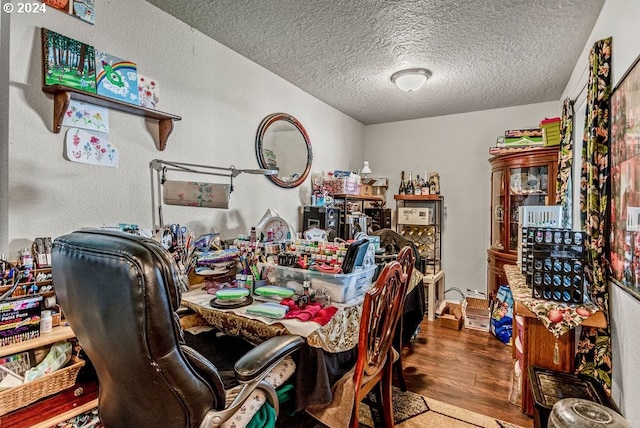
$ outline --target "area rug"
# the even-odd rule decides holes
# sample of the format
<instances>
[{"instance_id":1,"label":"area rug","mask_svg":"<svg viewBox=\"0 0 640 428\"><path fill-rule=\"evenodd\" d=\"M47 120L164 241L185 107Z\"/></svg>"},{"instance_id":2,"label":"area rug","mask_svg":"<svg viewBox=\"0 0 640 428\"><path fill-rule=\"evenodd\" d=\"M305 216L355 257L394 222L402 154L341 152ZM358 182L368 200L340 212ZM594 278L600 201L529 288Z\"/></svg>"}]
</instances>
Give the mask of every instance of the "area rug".
<instances>
[{"instance_id":1,"label":"area rug","mask_svg":"<svg viewBox=\"0 0 640 428\"><path fill-rule=\"evenodd\" d=\"M483 415L408 391L404 391L393 387L393 408L396 427L401 428L421 428L425 427L436 428L523 428L516 425ZM359 420L361 428L371 428L384 425L380 422L376 423L373 421L380 421L380 416L368 406L360 406Z\"/></svg>"},{"instance_id":2,"label":"area rug","mask_svg":"<svg viewBox=\"0 0 640 428\"><path fill-rule=\"evenodd\" d=\"M404 392L394 387L393 394L394 419L397 428L522 428L522 427L444 403L434 399L425 397L409 391ZM50 428L101 428L102 426L97 415L97 409L93 408L79 415L61 422ZM376 424L373 420L379 420L379 415L364 404L360 409L360 428L372 428L384 425L380 422ZM293 426L309 428L324 428L324 425L307 416L310 420L303 421L297 418L290 421L283 426Z\"/></svg>"}]
</instances>

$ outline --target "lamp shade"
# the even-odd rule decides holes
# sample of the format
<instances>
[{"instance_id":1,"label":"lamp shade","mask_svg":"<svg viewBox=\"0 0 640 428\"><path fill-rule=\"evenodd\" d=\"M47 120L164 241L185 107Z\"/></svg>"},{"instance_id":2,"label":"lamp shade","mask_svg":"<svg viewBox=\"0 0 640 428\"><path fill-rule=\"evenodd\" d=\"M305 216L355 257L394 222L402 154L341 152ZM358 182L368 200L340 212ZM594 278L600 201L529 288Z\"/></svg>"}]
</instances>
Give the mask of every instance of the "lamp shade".
<instances>
[{"instance_id":1,"label":"lamp shade","mask_svg":"<svg viewBox=\"0 0 640 428\"><path fill-rule=\"evenodd\" d=\"M432 74L427 70L422 68L415 68L413 69L409 69L398 71L391 76L391 81L395 83L401 90L409 92L410 91L415 91L421 88L426 81Z\"/></svg>"}]
</instances>

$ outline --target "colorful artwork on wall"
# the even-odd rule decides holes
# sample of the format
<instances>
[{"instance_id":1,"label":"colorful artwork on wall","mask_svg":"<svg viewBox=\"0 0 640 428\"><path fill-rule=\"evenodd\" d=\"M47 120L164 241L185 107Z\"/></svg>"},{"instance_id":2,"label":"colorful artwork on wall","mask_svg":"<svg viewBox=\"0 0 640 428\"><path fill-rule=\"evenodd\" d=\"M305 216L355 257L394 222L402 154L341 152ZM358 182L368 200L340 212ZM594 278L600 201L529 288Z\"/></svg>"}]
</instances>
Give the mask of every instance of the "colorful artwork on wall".
<instances>
[{"instance_id":1,"label":"colorful artwork on wall","mask_svg":"<svg viewBox=\"0 0 640 428\"><path fill-rule=\"evenodd\" d=\"M610 208L610 239L609 257L612 281L640 301L640 57L638 57L622 78L612 93L610 100L610 142L610 166L611 192L609 200Z\"/></svg>"},{"instance_id":2,"label":"colorful artwork on wall","mask_svg":"<svg viewBox=\"0 0 640 428\"><path fill-rule=\"evenodd\" d=\"M72 99L63 117L62 125L102 132L109 132L109 109L78 101Z\"/></svg>"},{"instance_id":3,"label":"colorful artwork on wall","mask_svg":"<svg viewBox=\"0 0 640 428\"><path fill-rule=\"evenodd\" d=\"M72 14L82 20L91 24L95 24L95 0L73 0Z\"/></svg>"},{"instance_id":4,"label":"colorful artwork on wall","mask_svg":"<svg viewBox=\"0 0 640 428\"><path fill-rule=\"evenodd\" d=\"M159 84L157 80L138 74L138 90L139 100L140 106L155 109L159 101Z\"/></svg>"},{"instance_id":5,"label":"colorful artwork on wall","mask_svg":"<svg viewBox=\"0 0 640 428\"><path fill-rule=\"evenodd\" d=\"M119 151L107 140L107 134L90 131L77 128L70 128L66 134L66 155L67 159L73 162L85 163L95 165L113 167L117 167L119 162Z\"/></svg>"},{"instance_id":6,"label":"colorful artwork on wall","mask_svg":"<svg viewBox=\"0 0 640 428\"><path fill-rule=\"evenodd\" d=\"M96 94L96 65L94 53L94 47L52 31L43 29L43 37L44 85L61 85Z\"/></svg>"},{"instance_id":7,"label":"colorful artwork on wall","mask_svg":"<svg viewBox=\"0 0 640 428\"><path fill-rule=\"evenodd\" d=\"M96 70L97 68L96 81L97 94L132 104L139 105L138 94L138 88L137 65L130 61L125 60L101 51L95 51Z\"/></svg>"},{"instance_id":8,"label":"colorful artwork on wall","mask_svg":"<svg viewBox=\"0 0 640 428\"><path fill-rule=\"evenodd\" d=\"M62 11L68 13L70 13L70 9L72 2L72 0L43 0L42 2L46 5Z\"/></svg>"},{"instance_id":9,"label":"colorful artwork on wall","mask_svg":"<svg viewBox=\"0 0 640 428\"><path fill-rule=\"evenodd\" d=\"M83 20L88 23L93 24L95 23L95 0L42 0L43 3L51 7Z\"/></svg>"}]
</instances>

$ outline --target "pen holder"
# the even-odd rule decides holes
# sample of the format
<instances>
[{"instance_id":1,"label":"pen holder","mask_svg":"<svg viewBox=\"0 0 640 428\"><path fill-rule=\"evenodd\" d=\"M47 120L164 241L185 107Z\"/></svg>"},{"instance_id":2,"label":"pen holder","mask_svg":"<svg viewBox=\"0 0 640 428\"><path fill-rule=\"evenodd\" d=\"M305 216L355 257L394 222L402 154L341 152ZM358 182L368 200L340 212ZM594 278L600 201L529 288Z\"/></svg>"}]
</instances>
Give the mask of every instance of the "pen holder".
<instances>
[{"instance_id":1,"label":"pen holder","mask_svg":"<svg viewBox=\"0 0 640 428\"><path fill-rule=\"evenodd\" d=\"M254 280L254 284L253 285L254 289L250 291L254 292L255 290L256 289L267 285L267 281L263 279L259 280Z\"/></svg>"}]
</instances>

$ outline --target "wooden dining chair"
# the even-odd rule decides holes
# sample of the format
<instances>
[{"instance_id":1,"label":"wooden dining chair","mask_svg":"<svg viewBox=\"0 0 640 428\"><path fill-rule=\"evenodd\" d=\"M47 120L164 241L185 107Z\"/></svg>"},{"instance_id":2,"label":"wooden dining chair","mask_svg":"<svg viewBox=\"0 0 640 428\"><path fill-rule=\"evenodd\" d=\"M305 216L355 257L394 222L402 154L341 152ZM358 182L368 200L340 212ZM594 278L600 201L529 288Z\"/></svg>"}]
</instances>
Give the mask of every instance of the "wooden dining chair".
<instances>
[{"instance_id":1,"label":"wooden dining chair","mask_svg":"<svg viewBox=\"0 0 640 428\"><path fill-rule=\"evenodd\" d=\"M402 356L403 338L403 330L404 324L402 315L400 316L393 343L398 352L397 360L393 364L396 371L396 376L398 380L398 384L403 392L407 390L403 374ZM412 276L416 258L415 257L413 249L411 246L406 246L401 249L396 260L401 266L403 275L403 279L406 283L406 287L405 290L408 289Z\"/></svg>"},{"instance_id":2,"label":"wooden dining chair","mask_svg":"<svg viewBox=\"0 0 640 428\"><path fill-rule=\"evenodd\" d=\"M396 261L392 261L385 266L372 288L365 294L360 325L357 359L353 376L353 381L355 392L355 402L353 407L349 427L357 428L360 403L375 386L380 385L380 403L385 427L394 427L392 400L392 366L395 353L392 344L398 321L402 314L408 282L404 277L401 264Z\"/></svg>"}]
</instances>

